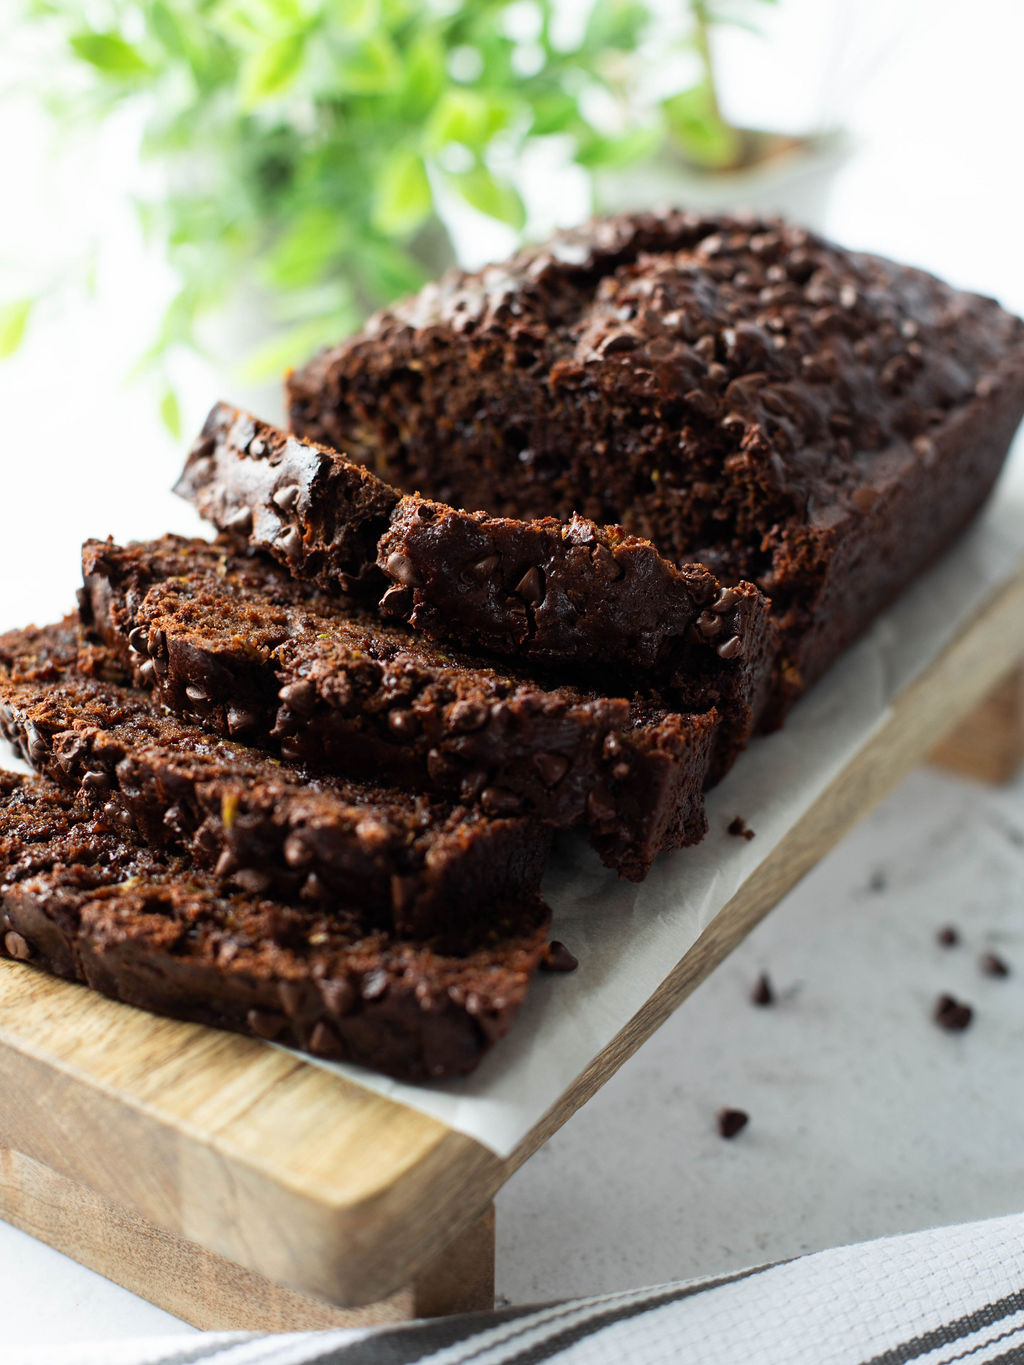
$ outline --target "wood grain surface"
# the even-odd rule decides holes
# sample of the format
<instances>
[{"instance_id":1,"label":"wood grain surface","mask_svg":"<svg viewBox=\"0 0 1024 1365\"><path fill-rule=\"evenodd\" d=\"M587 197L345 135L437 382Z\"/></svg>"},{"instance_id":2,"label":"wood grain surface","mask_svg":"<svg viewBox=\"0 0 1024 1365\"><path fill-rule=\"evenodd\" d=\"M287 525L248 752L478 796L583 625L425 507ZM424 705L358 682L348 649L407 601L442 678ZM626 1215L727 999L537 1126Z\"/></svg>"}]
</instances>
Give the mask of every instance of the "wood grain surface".
<instances>
[{"instance_id":1,"label":"wood grain surface","mask_svg":"<svg viewBox=\"0 0 1024 1365\"><path fill-rule=\"evenodd\" d=\"M494 1195L511 1173L592 1095L802 876L1021 660L1024 650L1024 570L989 601L945 653L900 697L878 730L738 891L659 988L506 1161L437 1121L281 1051L237 1036L148 1015L14 963L0 963L0 1145L152 1229L297 1293L348 1307L377 1303L403 1290L485 1217ZM102 1272L145 1293L134 1269L113 1256ZM20 1166L8 1156L8 1185L18 1186ZM81 1256L81 1240L69 1235L64 1249ZM45 1238L60 1246L59 1219Z\"/></svg>"}]
</instances>

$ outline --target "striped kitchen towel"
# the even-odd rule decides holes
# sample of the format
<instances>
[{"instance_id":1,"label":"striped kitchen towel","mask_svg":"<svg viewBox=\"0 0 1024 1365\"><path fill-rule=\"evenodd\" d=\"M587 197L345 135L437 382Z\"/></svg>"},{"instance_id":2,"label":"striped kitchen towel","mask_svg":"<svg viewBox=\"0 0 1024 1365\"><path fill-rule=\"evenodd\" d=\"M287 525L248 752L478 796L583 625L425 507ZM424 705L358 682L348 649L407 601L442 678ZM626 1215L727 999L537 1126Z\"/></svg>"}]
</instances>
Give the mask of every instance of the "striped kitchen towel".
<instances>
[{"instance_id":1,"label":"striped kitchen towel","mask_svg":"<svg viewBox=\"0 0 1024 1365\"><path fill-rule=\"evenodd\" d=\"M1024 1363L1024 1214L879 1240L709 1278L554 1303L382 1328L271 1335L224 1333L70 1346L38 1346L0 1355L6 1365L428 1365L665 1365L697 1361L702 1365L977 1365Z\"/></svg>"}]
</instances>

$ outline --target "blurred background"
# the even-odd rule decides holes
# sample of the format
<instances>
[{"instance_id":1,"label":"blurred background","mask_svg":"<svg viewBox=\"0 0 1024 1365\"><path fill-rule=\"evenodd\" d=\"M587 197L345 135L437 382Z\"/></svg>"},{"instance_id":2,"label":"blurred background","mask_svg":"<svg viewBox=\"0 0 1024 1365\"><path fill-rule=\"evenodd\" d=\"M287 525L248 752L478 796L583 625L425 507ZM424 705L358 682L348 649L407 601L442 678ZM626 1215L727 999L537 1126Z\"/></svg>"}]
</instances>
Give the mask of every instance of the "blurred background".
<instances>
[{"instance_id":1,"label":"blurred background","mask_svg":"<svg viewBox=\"0 0 1024 1365\"><path fill-rule=\"evenodd\" d=\"M250 404L265 417L281 417L280 371L357 326L365 314L455 262L472 268L594 212L662 203L783 210L847 244L914 262L1024 312L1021 158L1024 5L1007 0L484 0L4 0L0 49L0 398L3 420L0 628L53 618L72 605L84 537L141 538L200 525L169 492L187 444L218 397ZM1014 1096L1024 1008L1010 980L993 1025L951 1043L927 1023L928 1002L940 988L977 998L976 951L993 941L1024 969L1020 887L1024 882L1024 783L995 793L922 771L813 875L637 1056L509 1185L499 1201L499 1291L518 1302L721 1270L842 1241L1024 1207ZM170 1329L166 1316L15 1233L0 1227L8 1336L32 1340L46 1314L52 1339ZM767 966L793 1007L770 1028L745 999L752 979ZM755 1116L742 1142L722 1145L709 1118L720 1104L741 1104ZM975 925L959 958L935 946L934 929L963 914ZM840 1168L829 1153L851 1128L863 1133L862 1165Z\"/></svg>"}]
</instances>

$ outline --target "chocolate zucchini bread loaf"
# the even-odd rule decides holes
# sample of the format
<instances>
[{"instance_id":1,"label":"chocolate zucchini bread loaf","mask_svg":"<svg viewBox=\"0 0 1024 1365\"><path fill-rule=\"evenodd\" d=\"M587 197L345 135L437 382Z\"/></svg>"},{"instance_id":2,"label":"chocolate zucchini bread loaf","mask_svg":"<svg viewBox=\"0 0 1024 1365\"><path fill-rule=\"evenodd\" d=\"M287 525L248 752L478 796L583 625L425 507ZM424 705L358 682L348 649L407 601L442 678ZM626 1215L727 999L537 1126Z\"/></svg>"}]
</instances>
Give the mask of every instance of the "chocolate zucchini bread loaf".
<instances>
[{"instance_id":1,"label":"chocolate zucchini bread loaf","mask_svg":"<svg viewBox=\"0 0 1024 1365\"><path fill-rule=\"evenodd\" d=\"M409 301L374 317L362 333L321 354L289 379L290 420L297 436L341 449L398 487L504 519L581 515L648 539L672 561L698 560L729 585L749 579L769 595L784 644L783 694L794 695L811 683L887 602L948 545L989 492L1024 408L1024 324L987 299L956 291L921 271L839 248L782 222L665 212L600 220L474 275L453 272Z\"/></svg>"},{"instance_id":2,"label":"chocolate zucchini bread loaf","mask_svg":"<svg viewBox=\"0 0 1024 1365\"><path fill-rule=\"evenodd\" d=\"M519 817L496 817L366 782L322 778L235 743L215 740L198 728L161 714L146 694L75 674L77 632L71 619L61 626L0 636L0 730L33 767L80 797L114 827L131 829L153 847L173 852L247 893L299 900L327 914L357 907L364 923L411 934L463 933L466 924L489 921L498 902L508 908L520 896L529 911L544 868L548 838L544 828Z\"/></svg>"},{"instance_id":3,"label":"chocolate zucchini bread loaf","mask_svg":"<svg viewBox=\"0 0 1024 1365\"><path fill-rule=\"evenodd\" d=\"M557 828L585 823L605 861L636 880L645 875L658 851L698 842L706 831L703 792L717 731L717 713L668 714L655 698L614 698L499 670L478 658L452 656L414 634L292 579L270 559L230 553L230 545L172 537L122 548L110 542L87 542L83 552L82 622L114 653L137 684L150 687L161 704L222 736L265 747L320 771L364 774L479 805L489 815L527 814Z\"/></svg>"},{"instance_id":4,"label":"chocolate zucchini bread loaf","mask_svg":"<svg viewBox=\"0 0 1024 1365\"><path fill-rule=\"evenodd\" d=\"M505 922L499 909L488 923L479 925L457 951L428 942L406 942L354 915L290 905L228 890L185 858L161 857L144 848L134 836L47 781L0 772L0 956L25 962L147 1010L289 1044L323 1057L355 1062L401 1078L419 1080L466 1074L508 1029L544 951L548 916L542 902L531 896L516 902L513 921Z\"/></svg>"},{"instance_id":5,"label":"chocolate zucchini bread loaf","mask_svg":"<svg viewBox=\"0 0 1024 1365\"><path fill-rule=\"evenodd\" d=\"M353 592L434 638L550 666L604 693L657 686L672 711L701 712L717 708L721 723L715 767L719 776L742 748L768 693L777 649L764 598L747 583L725 589L701 564L672 565L648 543L576 517L563 524L549 517L531 521L487 518L413 496L405 497L335 451L299 441L222 403L212 411L176 489L221 530L272 554L299 578L310 579L329 592Z\"/></svg>"}]
</instances>

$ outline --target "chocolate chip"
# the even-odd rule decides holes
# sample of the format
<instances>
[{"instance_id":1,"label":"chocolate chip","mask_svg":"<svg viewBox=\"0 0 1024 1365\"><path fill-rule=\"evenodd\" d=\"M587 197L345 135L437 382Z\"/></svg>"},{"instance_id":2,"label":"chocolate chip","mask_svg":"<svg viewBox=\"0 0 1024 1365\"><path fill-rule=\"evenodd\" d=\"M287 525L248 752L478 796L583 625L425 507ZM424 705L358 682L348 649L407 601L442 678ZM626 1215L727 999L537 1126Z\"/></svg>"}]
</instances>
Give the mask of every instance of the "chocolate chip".
<instances>
[{"instance_id":1,"label":"chocolate chip","mask_svg":"<svg viewBox=\"0 0 1024 1365\"><path fill-rule=\"evenodd\" d=\"M592 551L591 557L596 573L601 577L610 581L616 581L624 577L624 570L611 550L603 544L597 544Z\"/></svg>"},{"instance_id":2,"label":"chocolate chip","mask_svg":"<svg viewBox=\"0 0 1024 1365\"><path fill-rule=\"evenodd\" d=\"M407 616L413 604L413 595L409 589L396 585L388 589L383 595L379 603L381 611L386 615L403 617Z\"/></svg>"},{"instance_id":3,"label":"chocolate chip","mask_svg":"<svg viewBox=\"0 0 1024 1365\"><path fill-rule=\"evenodd\" d=\"M152 659L148 659L135 670L135 678L139 685L148 687L153 685L156 677L156 664Z\"/></svg>"},{"instance_id":4,"label":"chocolate chip","mask_svg":"<svg viewBox=\"0 0 1024 1365\"><path fill-rule=\"evenodd\" d=\"M296 525L286 528L275 540L273 548L290 560L296 558L300 553L303 542L302 533Z\"/></svg>"},{"instance_id":5,"label":"chocolate chip","mask_svg":"<svg viewBox=\"0 0 1024 1365\"><path fill-rule=\"evenodd\" d=\"M132 629L128 636L128 642L129 646L132 651L141 655L148 655L148 633L143 627L139 626Z\"/></svg>"},{"instance_id":6,"label":"chocolate chip","mask_svg":"<svg viewBox=\"0 0 1024 1365\"><path fill-rule=\"evenodd\" d=\"M760 1007L766 1007L772 1005L775 1001L775 994L767 972L761 972L750 993L750 999L753 1004Z\"/></svg>"},{"instance_id":7,"label":"chocolate chip","mask_svg":"<svg viewBox=\"0 0 1024 1365\"><path fill-rule=\"evenodd\" d=\"M221 853L214 868L214 872L217 877L226 877L232 874L236 869L238 865L237 857L232 849L224 849Z\"/></svg>"},{"instance_id":8,"label":"chocolate chip","mask_svg":"<svg viewBox=\"0 0 1024 1365\"><path fill-rule=\"evenodd\" d=\"M949 994L943 994L938 998L933 1011L934 1021L942 1028L949 1031L964 1031L970 1024L973 1017L973 1011L972 1007L957 1000Z\"/></svg>"},{"instance_id":9,"label":"chocolate chip","mask_svg":"<svg viewBox=\"0 0 1024 1365\"><path fill-rule=\"evenodd\" d=\"M312 860L312 851L308 843L301 833L292 832L285 838L282 848L284 860L289 867L296 870L306 867Z\"/></svg>"},{"instance_id":10,"label":"chocolate chip","mask_svg":"<svg viewBox=\"0 0 1024 1365\"><path fill-rule=\"evenodd\" d=\"M49 754L49 746L44 738L34 725L30 724L25 729L25 749L29 762L34 765L40 764Z\"/></svg>"},{"instance_id":11,"label":"chocolate chip","mask_svg":"<svg viewBox=\"0 0 1024 1365\"><path fill-rule=\"evenodd\" d=\"M334 978L319 982L319 989L325 1004L329 1011L337 1017L343 1017L351 1013L357 1002L357 994L350 982L344 978Z\"/></svg>"},{"instance_id":12,"label":"chocolate chip","mask_svg":"<svg viewBox=\"0 0 1024 1365\"><path fill-rule=\"evenodd\" d=\"M330 1059L339 1060L345 1055L337 1034L330 1024L322 1020L316 1023L310 1035L308 1044L310 1051L317 1055Z\"/></svg>"},{"instance_id":13,"label":"chocolate chip","mask_svg":"<svg viewBox=\"0 0 1024 1365\"><path fill-rule=\"evenodd\" d=\"M264 872L254 868L242 868L234 874L232 879L238 887L250 895L259 896L267 892L271 884L271 878Z\"/></svg>"},{"instance_id":14,"label":"chocolate chip","mask_svg":"<svg viewBox=\"0 0 1024 1365\"><path fill-rule=\"evenodd\" d=\"M313 683L307 679L301 678L285 685L280 689L278 695L280 700L299 716L304 717L312 714L317 698L317 692Z\"/></svg>"},{"instance_id":15,"label":"chocolate chip","mask_svg":"<svg viewBox=\"0 0 1024 1365\"><path fill-rule=\"evenodd\" d=\"M696 625L699 632L705 639L709 639L720 633L722 629L722 621L720 616L711 611L704 611L697 619Z\"/></svg>"},{"instance_id":16,"label":"chocolate chip","mask_svg":"<svg viewBox=\"0 0 1024 1365\"><path fill-rule=\"evenodd\" d=\"M578 960L572 952L559 940L552 940L545 947L539 965L542 970L555 973L565 973L574 971L579 965Z\"/></svg>"},{"instance_id":17,"label":"chocolate chip","mask_svg":"<svg viewBox=\"0 0 1024 1365\"><path fill-rule=\"evenodd\" d=\"M734 1108L722 1108L717 1115L717 1125L720 1136L726 1139L732 1139L747 1126L750 1117L745 1111Z\"/></svg>"},{"instance_id":18,"label":"chocolate chip","mask_svg":"<svg viewBox=\"0 0 1024 1365\"><path fill-rule=\"evenodd\" d=\"M185 689L185 695L191 702L201 703L209 700L208 693L205 688L197 684L188 684Z\"/></svg>"},{"instance_id":19,"label":"chocolate chip","mask_svg":"<svg viewBox=\"0 0 1024 1365\"><path fill-rule=\"evenodd\" d=\"M734 837L741 837L749 841L755 837L755 832L748 827L741 816L737 816L732 819L727 827L727 832Z\"/></svg>"},{"instance_id":20,"label":"chocolate chip","mask_svg":"<svg viewBox=\"0 0 1024 1365\"><path fill-rule=\"evenodd\" d=\"M481 581L490 576L499 565L499 555L491 554L474 563L465 570L466 574L477 581Z\"/></svg>"},{"instance_id":21,"label":"chocolate chip","mask_svg":"<svg viewBox=\"0 0 1024 1365\"><path fill-rule=\"evenodd\" d=\"M743 651L743 641L739 635L734 635L717 647L717 652L722 659L728 661L736 658L742 655Z\"/></svg>"},{"instance_id":22,"label":"chocolate chip","mask_svg":"<svg viewBox=\"0 0 1024 1365\"><path fill-rule=\"evenodd\" d=\"M540 604L544 596L544 580L542 571L534 565L525 572L515 587L516 594L527 602L535 606Z\"/></svg>"},{"instance_id":23,"label":"chocolate chip","mask_svg":"<svg viewBox=\"0 0 1024 1365\"><path fill-rule=\"evenodd\" d=\"M1005 960L993 952L986 952L980 959L981 970L988 976L999 978L1004 978L1010 975L1010 969Z\"/></svg>"},{"instance_id":24,"label":"chocolate chip","mask_svg":"<svg viewBox=\"0 0 1024 1365\"><path fill-rule=\"evenodd\" d=\"M301 487L295 483L278 488L272 495L272 501L277 508L283 512L290 513L295 509L301 495Z\"/></svg>"},{"instance_id":25,"label":"chocolate chip","mask_svg":"<svg viewBox=\"0 0 1024 1365\"><path fill-rule=\"evenodd\" d=\"M734 588L727 587L721 589L712 603L711 610L716 613L721 614L731 609L736 604L740 597L739 592Z\"/></svg>"},{"instance_id":26,"label":"chocolate chip","mask_svg":"<svg viewBox=\"0 0 1024 1365\"><path fill-rule=\"evenodd\" d=\"M478 730L483 727L488 717L488 709L481 703L469 700L461 700L452 705L448 714L449 724L453 730L459 733L468 733Z\"/></svg>"},{"instance_id":27,"label":"chocolate chip","mask_svg":"<svg viewBox=\"0 0 1024 1365\"><path fill-rule=\"evenodd\" d=\"M490 785L484 789L480 797L480 803L486 814L494 816L510 815L518 813L522 806L522 801L520 797L507 789Z\"/></svg>"},{"instance_id":28,"label":"chocolate chip","mask_svg":"<svg viewBox=\"0 0 1024 1365\"><path fill-rule=\"evenodd\" d=\"M87 771L82 778L82 786L88 790L96 792L106 791L111 787L111 781L109 775L103 770L98 769Z\"/></svg>"},{"instance_id":29,"label":"chocolate chip","mask_svg":"<svg viewBox=\"0 0 1024 1365\"><path fill-rule=\"evenodd\" d=\"M377 970L367 974L363 979L361 985L361 994L364 999L370 1000L377 999L384 995L388 987L388 977L386 972L382 970Z\"/></svg>"},{"instance_id":30,"label":"chocolate chip","mask_svg":"<svg viewBox=\"0 0 1024 1365\"><path fill-rule=\"evenodd\" d=\"M256 727L257 715L249 709L232 706L228 708L226 717L229 734L233 736Z\"/></svg>"},{"instance_id":31,"label":"chocolate chip","mask_svg":"<svg viewBox=\"0 0 1024 1365\"><path fill-rule=\"evenodd\" d=\"M880 494L873 488L865 485L855 489L851 495L851 501L858 510L864 513L868 513L879 500Z\"/></svg>"},{"instance_id":32,"label":"chocolate chip","mask_svg":"<svg viewBox=\"0 0 1024 1365\"><path fill-rule=\"evenodd\" d=\"M936 939L941 946L949 948L957 945L960 941L960 935L956 928L951 925L946 925L939 929L936 934Z\"/></svg>"},{"instance_id":33,"label":"chocolate chip","mask_svg":"<svg viewBox=\"0 0 1024 1365\"><path fill-rule=\"evenodd\" d=\"M252 510L248 507L241 507L234 510L225 517L222 524L224 530L240 535L247 535L252 531L253 523Z\"/></svg>"},{"instance_id":34,"label":"chocolate chip","mask_svg":"<svg viewBox=\"0 0 1024 1365\"><path fill-rule=\"evenodd\" d=\"M600 823L606 823L615 819L618 814L618 808L610 793L602 788L598 787L591 791L587 801L587 812L589 820Z\"/></svg>"},{"instance_id":35,"label":"chocolate chip","mask_svg":"<svg viewBox=\"0 0 1024 1365\"><path fill-rule=\"evenodd\" d=\"M387 558L385 565L386 573L399 584L405 587L414 587L419 586L421 582L411 559L400 551L394 551Z\"/></svg>"},{"instance_id":36,"label":"chocolate chip","mask_svg":"<svg viewBox=\"0 0 1024 1365\"><path fill-rule=\"evenodd\" d=\"M618 332L604 340L599 348L599 352L603 357L632 351L636 349L639 343L639 338L634 334L627 332Z\"/></svg>"},{"instance_id":37,"label":"chocolate chip","mask_svg":"<svg viewBox=\"0 0 1024 1365\"><path fill-rule=\"evenodd\" d=\"M411 709L394 709L388 713L387 720L388 729L393 733L401 738L410 738L418 734L420 727L419 719Z\"/></svg>"},{"instance_id":38,"label":"chocolate chip","mask_svg":"<svg viewBox=\"0 0 1024 1365\"><path fill-rule=\"evenodd\" d=\"M247 1012L246 1021L250 1031L258 1037L265 1040L273 1040L280 1036L289 1021L280 1013L252 1008Z\"/></svg>"},{"instance_id":39,"label":"chocolate chip","mask_svg":"<svg viewBox=\"0 0 1024 1365\"><path fill-rule=\"evenodd\" d=\"M569 760L564 756L556 753L546 752L538 752L532 756L532 763L546 787L554 787L565 775L569 767Z\"/></svg>"},{"instance_id":40,"label":"chocolate chip","mask_svg":"<svg viewBox=\"0 0 1024 1365\"><path fill-rule=\"evenodd\" d=\"M32 958L32 949L29 943L21 934L14 931L8 931L4 937L4 946L8 954L16 960L27 961Z\"/></svg>"},{"instance_id":41,"label":"chocolate chip","mask_svg":"<svg viewBox=\"0 0 1024 1365\"><path fill-rule=\"evenodd\" d=\"M159 629L153 633L149 643L149 654L152 659L162 660L167 659L169 653L166 633L163 629Z\"/></svg>"}]
</instances>

